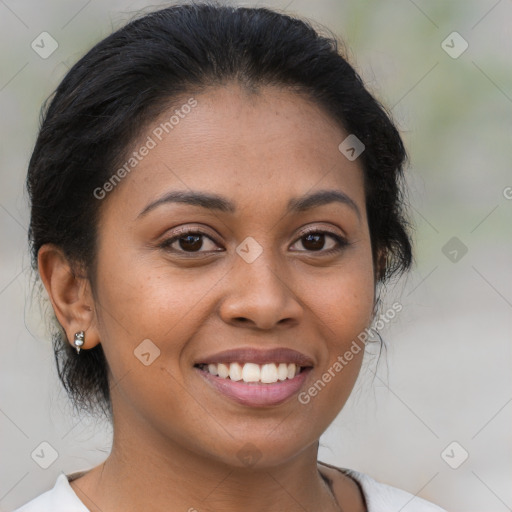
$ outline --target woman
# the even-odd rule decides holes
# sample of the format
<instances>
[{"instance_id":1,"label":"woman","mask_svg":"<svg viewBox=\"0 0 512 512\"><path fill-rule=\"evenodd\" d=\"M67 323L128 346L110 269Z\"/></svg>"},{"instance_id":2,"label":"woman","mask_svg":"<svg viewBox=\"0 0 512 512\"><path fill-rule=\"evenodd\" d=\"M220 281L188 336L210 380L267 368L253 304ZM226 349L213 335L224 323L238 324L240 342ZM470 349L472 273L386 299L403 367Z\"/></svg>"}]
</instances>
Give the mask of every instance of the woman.
<instances>
[{"instance_id":1,"label":"woman","mask_svg":"<svg viewBox=\"0 0 512 512\"><path fill-rule=\"evenodd\" d=\"M18 510L23 511L245 510L386 511L440 511L439 507L354 471L317 462L318 440L343 407L358 376L364 353L365 334L376 312L379 285L411 267L411 246L401 196L402 167L406 156L400 136L389 118L338 50L335 40L319 36L307 23L269 10L196 4L170 7L137 19L97 44L72 68L58 88L45 116L29 167L27 183L32 203L30 237L34 264L49 295L58 327L53 340L60 378L78 409L104 412L114 424L113 450L103 464L88 471L58 477L55 487Z\"/></svg>"}]
</instances>

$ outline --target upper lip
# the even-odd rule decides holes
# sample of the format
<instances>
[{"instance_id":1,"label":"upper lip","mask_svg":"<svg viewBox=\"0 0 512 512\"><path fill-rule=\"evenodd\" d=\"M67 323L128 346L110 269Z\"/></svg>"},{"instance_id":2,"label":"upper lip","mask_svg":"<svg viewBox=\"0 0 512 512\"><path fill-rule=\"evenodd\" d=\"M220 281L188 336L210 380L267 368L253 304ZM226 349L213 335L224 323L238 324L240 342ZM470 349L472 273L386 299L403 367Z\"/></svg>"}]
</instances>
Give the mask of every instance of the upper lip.
<instances>
[{"instance_id":1,"label":"upper lip","mask_svg":"<svg viewBox=\"0 0 512 512\"><path fill-rule=\"evenodd\" d=\"M232 349L220 352L197 360L195 364L228 363L237 362L261 364L274 363L293 363L299 366L306 367L314 366L313 360L304 354L295 350L287 348L280 347L278 348L264 350L251 348Z\"/></svg>"}]
</instances>

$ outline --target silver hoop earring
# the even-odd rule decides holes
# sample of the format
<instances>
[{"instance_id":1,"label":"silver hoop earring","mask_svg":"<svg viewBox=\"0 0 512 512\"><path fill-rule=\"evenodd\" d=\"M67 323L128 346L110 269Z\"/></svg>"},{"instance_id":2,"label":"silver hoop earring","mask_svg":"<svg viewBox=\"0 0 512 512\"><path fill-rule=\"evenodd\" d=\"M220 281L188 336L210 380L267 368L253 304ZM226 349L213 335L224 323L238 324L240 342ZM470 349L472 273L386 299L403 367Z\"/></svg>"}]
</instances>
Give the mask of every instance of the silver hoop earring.
<instances>
[{"instance_id":1,"label":"silver hoop earring","mask_svg":"<svg viewBox=\"0 0 512 512\"><path fill-rule=\"evenodd\" d=\"M84 344L84 338L85 334L84 331L80 331L74 334L74 343L77 353L81 352L80 351L80 346L81 348Z\"/></svg>"}]
</instances>

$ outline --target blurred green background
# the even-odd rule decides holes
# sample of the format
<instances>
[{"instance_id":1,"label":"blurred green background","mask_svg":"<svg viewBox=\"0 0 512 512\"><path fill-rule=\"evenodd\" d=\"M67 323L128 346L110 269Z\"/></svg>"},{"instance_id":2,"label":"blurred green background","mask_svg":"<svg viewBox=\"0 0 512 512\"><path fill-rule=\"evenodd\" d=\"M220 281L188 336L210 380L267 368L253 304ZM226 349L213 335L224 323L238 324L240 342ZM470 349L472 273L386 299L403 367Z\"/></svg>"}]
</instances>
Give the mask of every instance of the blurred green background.
<instances>
[{"instance_id":1,"label":"blurred green background","mask_svg":"<svg viewBox=\"0 0 512 512\"><path fill-rule=\"evenodd\" d=\"M411 159L408 170L409 198L415 226L416 266L409 276L389 288L383 308L398 299L405 308L382 334L388 348L377 369L369 360L346 407L321 440L320 460L368 473L374 478L430 500L450 510L512 510L510 425L512 417L511 337L512 331L512 187L512 136L512 1L398 0L382 1L289 0L233 3L274 7L310 19L315 27L326 26L346 42L349 57L371 90L389 110L402 132ZM0 101L1 114L0 191L0 322L2 333L0 427L3 433L0 496L0 510L10 510L50 487L60 471L70 472L95 466L108 455L111 431L93 419L74 417L55 375L53 354L36 307L31 305L29 262L26 241L28 209L23 187L27 164L37 133L40 107L70 67L91 46L137 14L140 9L150 10L170 3L118 0L108 2L57 0L50 2L0 0L1 48ZM30 454L44 440L56 448L60 458L46 471L35 464ZM59 47L44 59L30 45L47 31ZM468 453L468 457L459 467L452 467Z\"/></svg>"}]
</instances>

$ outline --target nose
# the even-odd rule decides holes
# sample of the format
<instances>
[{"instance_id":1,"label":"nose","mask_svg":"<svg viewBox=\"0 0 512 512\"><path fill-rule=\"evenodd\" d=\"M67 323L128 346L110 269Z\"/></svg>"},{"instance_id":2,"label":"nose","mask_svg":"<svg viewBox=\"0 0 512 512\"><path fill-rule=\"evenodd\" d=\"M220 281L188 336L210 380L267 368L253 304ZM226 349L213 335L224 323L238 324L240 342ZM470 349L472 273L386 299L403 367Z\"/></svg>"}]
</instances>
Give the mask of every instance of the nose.
<instances>
[{"instance_id":1,"label":"nose","mask_svg":"<svg viewBox=\"0 0 512 512\"><path fill-rule=\"evenodd\" d=\"M266 257L266 250L253 263L248 263L238 256L233 267L226 277L229 283L229 288L219 308L219 313L224 322L232 325L243 326L257 330L269 330L273 328L298 325L303 315L303 307L297 296L294 283L290 272L282 267L277 267L270 257Z\"/></svg>"}]
</instances>

